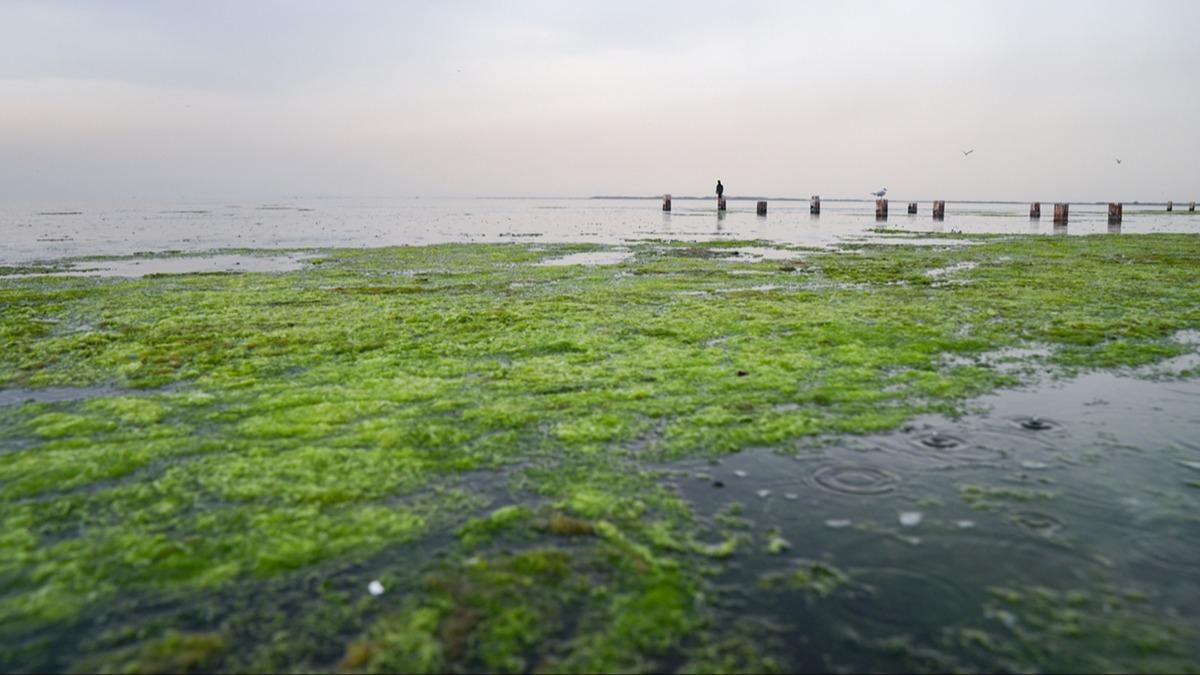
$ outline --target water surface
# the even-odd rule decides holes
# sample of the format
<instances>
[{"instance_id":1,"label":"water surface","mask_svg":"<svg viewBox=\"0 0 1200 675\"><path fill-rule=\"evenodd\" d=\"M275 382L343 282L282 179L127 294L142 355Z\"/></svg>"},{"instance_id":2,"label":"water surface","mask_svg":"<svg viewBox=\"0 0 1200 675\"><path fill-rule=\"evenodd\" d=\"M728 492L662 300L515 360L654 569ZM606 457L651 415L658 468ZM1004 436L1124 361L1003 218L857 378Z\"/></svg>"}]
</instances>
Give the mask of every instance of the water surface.
<instances>
[{"instance_id":1,"label":"water surface","mask_svg":"<svg viewBox=\"0 0 1200 675\"><path fill-rule=\"evenodd\" d=\"M947 203L945 221L932 220L929 202L921 201L918 215L901 214L904 200L896 199L893 214L886 222L875 221L873 203L824 201L820 216L810 215L807 201L771 201L769 216L756 216L754 200L729 200L729 211L719 215L710 201L676 199L671 213L662 213L659 201L643 199L306 199L285 203L146 203L136 200L109 203L9 204L0 209L0 263L8 264L89 255L127 255L143 251L202 251L231 248L363 247L463 242L543 241L617 244L640 239L705 240L758 239L805 246L829 246L870 236L879 227L934 233L947 232L1021 234L1094 234L1110 232L1105 205L1072 204L1069 226L1056 229L1049 214L1031 222L1026 204ZM1181 209L1166 215L1160 206L1126 205L1120 233L1200 232L1200 217Z\"/></svg>"},{"instance_id":2,"label":"water surface","mask_svg":"<svg viewBox=\"0 0 1200 675\"><path fill-rule=\"evenodd\" d=\"M769 449L743 452L714 464L700 460L686 463L678 488L712 521L736 508L752 533L775 532L789 547L773 554L760 547L741 551L724 567L719 582L747 593L737 612L759 615L784 638L803 635L819 652L793 643L791 668L901 671L920 650L943 665L988 670L1050 669L1046 655L1037 656L1026 641L1040 641L1049 649L1080 648L1120 622L1195 627L1200 619L1200 437L1200 381L1156 380L1094 372L1075 379L990 395L977 401L984 412L955 420L934 416L921 417L895 433L803 443L784 453ZM849 581L827 597L815 598L811 590L762 588L762 581L813 563L845 572ZM965 634L1028 654L1028 662L1012 661L961 640ZM1052 633L1054 621L1072 616L1087 633L1074 640ZM1109 597L1136 598L1118 607L1104 608ZM1061 656L1082 668L1086 653ZM902 642L914 651L899 659L894 647ZM1025 596L1019 603L1003 600L1010 591ZM1121 651L1111 643L1102 650L1110 656ZM1099 613L1085 620L1070 611ZM1135 649L1126 657L1142 664Z\"/></svg>"}]
</instances>

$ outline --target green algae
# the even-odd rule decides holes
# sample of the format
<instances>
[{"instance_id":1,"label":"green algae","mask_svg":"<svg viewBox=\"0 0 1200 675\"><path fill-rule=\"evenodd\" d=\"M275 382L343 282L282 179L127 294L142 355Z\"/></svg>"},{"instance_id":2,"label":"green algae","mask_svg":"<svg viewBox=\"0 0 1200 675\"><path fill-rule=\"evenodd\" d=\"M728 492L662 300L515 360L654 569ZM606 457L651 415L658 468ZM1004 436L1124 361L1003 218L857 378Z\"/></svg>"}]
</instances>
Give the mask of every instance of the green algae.
<instances>
[{"instance_id":1,"label":"green algae","mask_svg":"<svg viewBox=\"0 0 1200 675\"><path fill-rule=\"evenodd\" d=\"M1000 672L1197 672L1196 663L1188 657L1192 632L1174 616L1158 616L1111 589L1092 594L1081 590L1058 591L1038 586L1026 589L988 588L991 598L983 603L983 622L976 625L944 629L931 644L920 644L910 635L903 634L871 639L853 632L846 636L862 654L869 654L866 664L882 657L889 668L906 672L977 672L982 670Z\"/></svg>"},{"instance_id":2,"label":"green algae","mask_svg":"<svg viewBox=\"0 0 1200 675\"><path fill-rule=\"evenodd\" d=\"M974 485L964 485L959 488L960 495L964 501L974 509L988 510L996 508L1005 503L1024 503L1054 499L1055 493L1050 491L1002 486L993 487Z\"/></svg>"},{"instance_id":3,"label":"green algae","mask_svg":"<svg viewBox=\"0 0 1200 675\"><path fill-rule=\"evenodd\" d=\"M759 585L766 589L780 589L795 590L821 597L826 597L851 584L851 576L826 562L799 559L793 562L791 570L786 572L770 572L760 578Z\"/></svg>"},{"instance_id":4,"label":"green algae","mask_svg":"<svg viewBox=\"0 0 1200 675\"><path fill-rule=\"evenodd\" d=\"M1153 235L1144 237L982 238L963 248L860 246L854 255L807 251L803 262L725 261L725 247L747 243L634 245L634 257L615 267L532 267L538 260L597 247L461 245L327 252L319 265L284 274L187 275L131 280L33 277L0 281L0 387L105 386L144 390L175 383L173 392L0 407L1 639L15 647L0 668L86 664L117 670L345 669L349 671L749 669L779 665L747 636L736 637L705 597L710 569L762 550L783 556L793 544L774 534L749 547L751 523L733 504L707 524L653 467L670 458L720 455L762 445L784 450L817 435L890 431L919 413L956 413L968 398L1019 381L987 360L990 353L1034 345L1048 349L1043 366L1064 373L1080 368L1141 366L1187 351L1169 336L1200 327L1200 248L1190 236ZM230 608L180 626L155 624L150 597L187 607L216 592L238 594L261 584L290 583L335 565L353 566L425 543L445 554L414 580L404 578L359 618L321 608L328 650L305 651L301 629L282 625L270 651L252 650L220 628L240 615ZM800 560L793 571L763 582L826 597L849 580L829 564ZM137 629L123 644L89 650L89 625L123 594L142 598L116 620ZM978 509L1054 496L1042 491L967 485L961 497ZM924 270L978 262L955 275L967 284L941 285ZM971 648L1001 644L990 632L960 635ZM1074 637L1056 627L1047 642Z\"/></svg>"},{"instance_id":5,"label":"green algae","mask_svg":"<svg viewBox=\"0 0 1200 675\"><path fill-rule=\"evenodd\" d=\"M1178 623L1149 614L1142 603L1126 594L1110 592L1092 593L1077 589L1064 592L1040 587L1019 590L1006 588L990 589L995 600L986 605L985 612L996 627L990 633L981 631L975 645L1017 661L1042 664L1044 669L1081 671L1118 670L1128 672L1193 672L1197 667L1187 659L1188 631Z\"/></svg>"},{"instance_id":6,"label":"green algae","mask_svg":"<svg viewBox=\"0 0 1200 675\"><path fill-rule=\"evenodd\" d=\"M87 664L88 668L97 671L120 670L127 673L181 673L204 672L218 661L221 654L229 648L226 637L218 633L179 633L173 631L161 638L114 655L112 659L100 659Z\"/></svg>"}]
</instances>

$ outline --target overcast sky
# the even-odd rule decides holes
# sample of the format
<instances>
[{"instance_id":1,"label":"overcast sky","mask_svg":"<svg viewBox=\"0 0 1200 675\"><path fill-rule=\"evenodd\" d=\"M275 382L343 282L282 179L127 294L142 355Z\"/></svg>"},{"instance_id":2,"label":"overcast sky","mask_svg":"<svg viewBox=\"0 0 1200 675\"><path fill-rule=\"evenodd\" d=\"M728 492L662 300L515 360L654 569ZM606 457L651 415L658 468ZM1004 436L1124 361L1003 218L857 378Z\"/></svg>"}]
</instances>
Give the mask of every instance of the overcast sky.
<instances>
[{"instance_id":1,"label":"overcast sky","mask_svg":"<svg viewBox=\"0 0 1200 675\"><path fill-rule=\"evenodd\" d=\"M1122 200L1197 199L1200 191L1200 2L1029 1L825 2L477 2L121 1L0 0L0 198L362 196L706 194L720 177L734 194L861 196L886 185L897 198Z\"/></svg>"}]
</instances>

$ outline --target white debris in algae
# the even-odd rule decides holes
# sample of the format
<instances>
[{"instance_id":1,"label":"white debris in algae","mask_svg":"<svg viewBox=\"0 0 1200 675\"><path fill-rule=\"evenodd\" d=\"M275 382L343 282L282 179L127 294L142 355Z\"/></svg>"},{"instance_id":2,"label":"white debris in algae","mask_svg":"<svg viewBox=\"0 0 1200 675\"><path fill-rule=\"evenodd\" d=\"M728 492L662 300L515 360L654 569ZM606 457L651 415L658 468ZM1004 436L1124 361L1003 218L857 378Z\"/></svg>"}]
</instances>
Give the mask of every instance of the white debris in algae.
<instances>
[{"instance_id":1,"label":"white debris in algae","mask_svg":"<svg viewBox=\"0 0 1200 675\"><path fill-rule=\"evenodd\" d=\"M914 527L920 524L923 519L923 514L919 512L903 512L899 514L899 521L902 526L907 527Z\"/></svg>"},{"instance_id":2,"label":"white debris in algae","mask_svg":"<svg viewBox=\"0 0 1200 675\"><path fill-rule=\"evenodd\" d=\"M848 519L831 519L825 521L826 526L835 529L839 529L843 528L848 527L852 525L852 521Z\"/></svg>"},{"instance_id":3,"label":"white debris in algae","mask_svg":"<svg viewBox=\"0 0 1200 675\"><path fill-rule=\"evenodd\" d=\"M771 493L771 491L767 489L761 489L757 491L757 495L761 498L767 498Z\"/></svg>"},{"instance_id":4,"label":"white debris in algae","mask_svg":"<svg viewBox=\"0 0 1200 675\"><path fill-rule=\"evenodd\" d=\"M381 582L377 580L372 580L367 587L369 593L373 596L379 596L383 594L385 590Z\"/></svg>"},{"instance_id":5,"label":"white debris in algae","mask_svg":"<svg viewBox=\"0 0 1200 675\"><path fill-rule=\"evenodd\" d=\"M969 529L974 527L975 525L974 521L968 520L960 520L955 523L959 529Z\"/></svg>"},{"instance_id":6,"label":"white debris in algae","mask_svg":"<svg viewBox=\"0 0 1200 675\"><path fill-rule=\"evenodd\" d=\"M736 470L733 472L735 476L744 478L749 474L743 470Z\"/></svg>"},{"instance_id":7,"label":"white debris in algae","mask_svg":"<svg viewBox=\"0 0 1200 675\"><path fill-rule=\"evenodd\" d=\"M1183 466L1195 470L1200 471L1200 462L1188 461L1180 461L1179 463Z\"/></svg>"}]
</instances>

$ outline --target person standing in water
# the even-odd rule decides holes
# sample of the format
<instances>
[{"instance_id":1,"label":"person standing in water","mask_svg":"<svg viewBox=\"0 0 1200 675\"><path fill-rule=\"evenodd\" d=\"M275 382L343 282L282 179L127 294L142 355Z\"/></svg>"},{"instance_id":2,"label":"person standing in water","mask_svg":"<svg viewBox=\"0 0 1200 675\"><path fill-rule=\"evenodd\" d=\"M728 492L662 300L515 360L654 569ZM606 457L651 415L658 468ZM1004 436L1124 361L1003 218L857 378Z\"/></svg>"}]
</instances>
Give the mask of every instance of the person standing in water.
<instances>
[{"instance_id":1,"label":"person standing in water","mask_svg":"<svg viewBox=\"0 0 1200 675\"><path fill-rule=\"evenodd\" d=\"M716 186L716 193L719 200L723 195L724 191L724 187L719 179Z\"/></svg>"}]
</instances>

